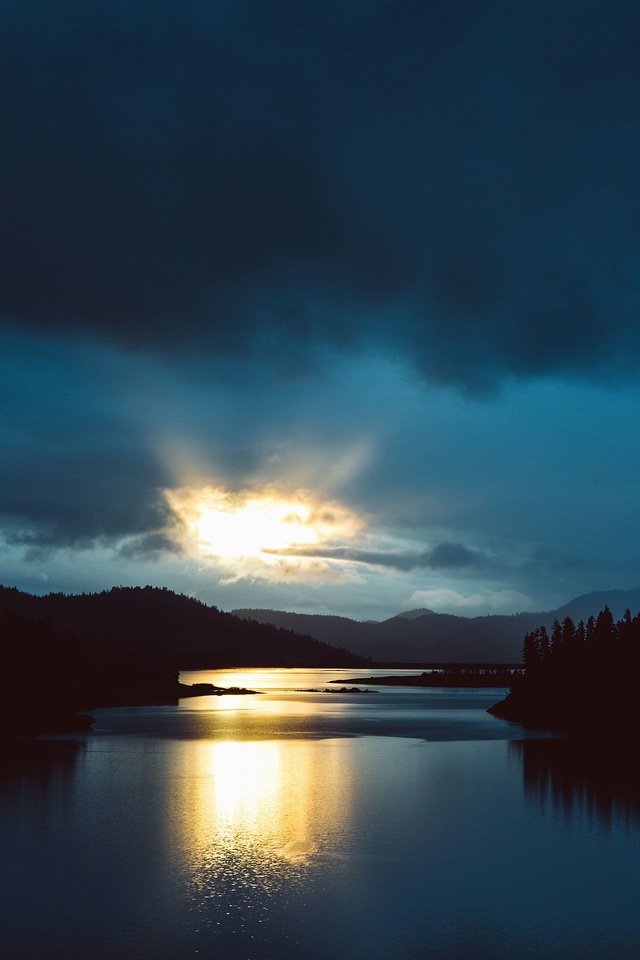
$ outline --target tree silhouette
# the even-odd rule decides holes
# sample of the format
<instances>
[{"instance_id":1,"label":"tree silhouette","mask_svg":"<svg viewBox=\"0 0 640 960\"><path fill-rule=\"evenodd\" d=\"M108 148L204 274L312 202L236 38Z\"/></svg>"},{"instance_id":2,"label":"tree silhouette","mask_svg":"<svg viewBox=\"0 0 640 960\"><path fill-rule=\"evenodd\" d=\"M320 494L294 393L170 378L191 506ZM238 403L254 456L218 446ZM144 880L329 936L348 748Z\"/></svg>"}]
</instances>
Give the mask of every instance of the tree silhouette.
<instances>
[{"instance_id":1,"label":"tree silhouette","mask_svg":"<svg viewBox=\"0 0 640 960\"><path fill-rule=\"evenodd\" d=\"M495 714L532 725L567 731L610 729L614 726L625 731L638 731L640 722L635 704L638 673L640 666L640 614L632 617L629 609L617 624L609 608L605 607L596 617L590 617L586 625L581 621L576 628L570 618L554 622L550 643L544 626L525 634L523 649L524 672L513 676L510 693L505 700L490 709Z\"/></svg>"}]
</instances>

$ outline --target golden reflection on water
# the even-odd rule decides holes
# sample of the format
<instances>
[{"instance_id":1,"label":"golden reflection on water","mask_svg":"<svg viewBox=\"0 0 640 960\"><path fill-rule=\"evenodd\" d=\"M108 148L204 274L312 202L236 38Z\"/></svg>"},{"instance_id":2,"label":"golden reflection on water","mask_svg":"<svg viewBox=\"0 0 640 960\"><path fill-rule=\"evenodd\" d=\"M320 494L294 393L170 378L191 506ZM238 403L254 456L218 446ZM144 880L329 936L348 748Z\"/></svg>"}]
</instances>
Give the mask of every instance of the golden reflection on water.
<instances>
[{"instance_id":1,"label":"golden reflection on water","mask_svg":"<svg viewBox=\"0 0 640 960\"><path fill-rule=\"evenodd\" d=\"M237 744L241 741L249 743L271 742L283 738L297 740L313 735L317 706L312 702L294 695L280 694L232 695L199 697L181 701L181 709L190 712L194 719L198 735L209 745L214 739L217 743L230 742Z\"/></svg>"},{"instance_id":2,"label":"golden reflection on water","mask_svg":"<svg viewBox=\"0 0 640 960\"><path fill-rule=\"evenodd\" d=\"M312 668L234 668L202 671L181 671L181 679L183 683L207 682L223 687L243 687L258 690L284 691L323 688L332 680L342 681L346 678L369 677L375 672L371 669L355 668L316 669Z\"/></svg>"},{"instance_id":3,"label":"golden reflection on water","mask_svg":"<svg viewBox=\"0 0 640 960\"><path fill-rule=\"evenodd\" d=\"M177 763L172 795L172 811L169 828L183 863L202 896L223 895L221 890L239 889L240 877L249 882L248 891L255 882L263 889L289 876L315 856L340 848L340 838L345 836L350 821L351 790L344 740L306 742L302 740L222 741L197 740L180 743L175 759Z\"/></svg>"},{"instance_id":4,"label":"golden reflection on water","mask_svg":"<svg viewBox=\"0 0 640 960\"><path fill-rule=\"evenodd\" d=\"M229 938L267 943L272 931L298 924L297 904L310 903L314 861L322 856L325 865L333 863L336 851L343 848L351 814L351 788L345 749L349 741L259 740L185 740L175 744L166 824L176 870L188 902L188 915L195 934L209 938L217 956L228 955Z\"/></svg>"},{"instance_id":5,"label":"golden reflection on water","mask_svg":"<svg viewBox=\"0 0 640 960\"><path fill-rule=\"evenodd\" d=\"M205 713L213 713L215 721L229 720L234 715L240 725L243 714L260 714L267 718L277 716L317 716L318 708L314 702L298 698L293 694L289 696L285 693L277 695L240 695L208 696L185 699L179 702L182 710L199 711L204 719Z\"/></svg>"}]
</instances>

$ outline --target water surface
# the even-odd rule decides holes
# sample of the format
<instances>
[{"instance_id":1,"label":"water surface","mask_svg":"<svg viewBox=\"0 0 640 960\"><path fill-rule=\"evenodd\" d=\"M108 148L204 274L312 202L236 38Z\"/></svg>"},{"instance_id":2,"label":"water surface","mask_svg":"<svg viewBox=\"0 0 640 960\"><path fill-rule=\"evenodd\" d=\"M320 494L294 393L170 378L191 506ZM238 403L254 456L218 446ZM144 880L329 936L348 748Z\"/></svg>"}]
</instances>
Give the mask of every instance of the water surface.
<instances>
[{"instance_id":1,"label":"water surface","mask_svg":"<svg viewBox=\"0 0 640 960\"><path fill-rule=\"evenodd\" d=\"M589 760L600 752L543 738L485 713L503 691L371 687L372 693L323 692L329 680L358 676L357 672L272 670L187 674L181 679L261 689L260 695L188 699L176 707L96 710L96 732L79 739L45 741L4 764L0 787L1 878L0 953L15 960L94 960L208 957L224 960L296 960L300 958L359 960L468 960L599 960L640 956L638 885L640 854L639 803L619 767L630 767L623 756L598 774Z\"/></svg>"}]
</instances>

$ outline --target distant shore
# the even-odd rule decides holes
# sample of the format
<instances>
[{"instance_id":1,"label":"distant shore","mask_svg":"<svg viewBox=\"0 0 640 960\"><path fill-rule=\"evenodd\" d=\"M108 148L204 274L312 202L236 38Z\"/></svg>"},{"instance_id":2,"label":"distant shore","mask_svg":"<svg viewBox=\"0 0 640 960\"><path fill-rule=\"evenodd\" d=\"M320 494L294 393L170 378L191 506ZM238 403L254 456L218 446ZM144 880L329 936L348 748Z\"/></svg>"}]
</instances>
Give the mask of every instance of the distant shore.
<instances>
[{"instance_id":1,"label":"distant shore","mask_svg":"<svg viewBox=\"0 0 640 960\"><path fill-rule=\"evenodd\" d=\"M328 681L333 684L367 684L385 686L419 687L484 688L492 688L509 687L513 680L514 675L519 673L517 668L504 667L496 668L459 668L455 667L416 674L404 675L391 675L376 677L351 678Z\"/></svg>"}]
</instances>

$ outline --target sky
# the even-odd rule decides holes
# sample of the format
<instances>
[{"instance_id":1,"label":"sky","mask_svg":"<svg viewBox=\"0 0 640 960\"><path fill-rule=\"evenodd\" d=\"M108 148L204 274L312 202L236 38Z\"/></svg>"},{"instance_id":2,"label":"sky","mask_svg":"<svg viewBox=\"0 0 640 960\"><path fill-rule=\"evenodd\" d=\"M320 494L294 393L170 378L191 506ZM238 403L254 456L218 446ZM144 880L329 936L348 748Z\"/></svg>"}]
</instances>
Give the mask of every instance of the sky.
<instances>
[{"instance_id":1,"label":"sky","mask_svg":"<svg viewBox=\"0 0 640 960\"><path fill-rule=\"evenodd\" d=\"M0 186L0 583L36 593L98 591L116 585L162 585L225 609L262 607L379 620L416 607L466 615L550 610L585 591L638 586L640 467L640 5L626 0L339 0L126 0L6 0L0 6Z\"/></svg>"}]
</instances>

